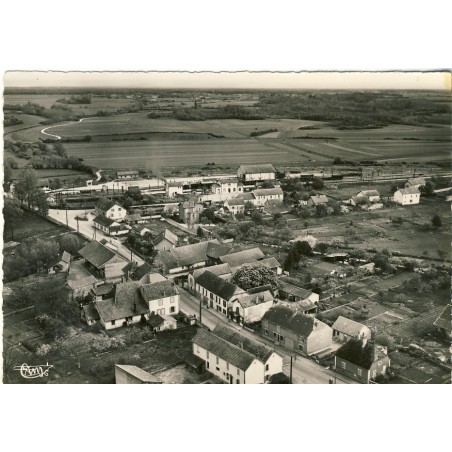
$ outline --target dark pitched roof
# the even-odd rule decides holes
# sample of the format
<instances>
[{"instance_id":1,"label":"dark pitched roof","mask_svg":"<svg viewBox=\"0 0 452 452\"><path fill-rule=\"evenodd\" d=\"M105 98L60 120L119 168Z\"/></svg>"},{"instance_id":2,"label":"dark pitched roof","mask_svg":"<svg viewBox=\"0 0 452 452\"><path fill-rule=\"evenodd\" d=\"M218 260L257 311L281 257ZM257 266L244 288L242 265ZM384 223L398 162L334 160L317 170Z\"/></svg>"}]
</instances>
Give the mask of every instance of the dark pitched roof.
<instances>
[{"instance_id":1,"label":"dark pitched roof","mask_svg":"<svg viewBox=\"0 0 452 452\"><path fill-rule=\"evenodd\" d=\"M117 222L116 221L110 218L105 217L104 215L100 214L101 215L97 215L94 219L93 222L101 225L105 227L109 227L113 224Z\"/></svg>"},{"instance_id":2,"label":"dark pitched roof","mask_svg":"<svg viewBox=\"0 0 452 452\"><path fill-rule=\"evenodd\" d=\"M274 352L274 350L259 342L225 325L219 324L213 329L213 334L225 340L230 343L235 345L250 353L260 361L264 363L269 359Z\"/></svg>"},{"instance_id":3,"label":"dark pitched roof","mask_svg":"<svg viewBox=\"0 0 452 452\"><path fill-rule=\"evenodd\" d=\"M117 206L122 207L120 204L114 201L108 200L103 200L98 203L97 208L103 211L107 211L108 210L115 205L119 205Z\"/></svg>"},{"instance_id":4,"label":"dark pitched roof","mask_svg":"<svg viewBox=\"0 0 452 452\"><path fill-rule=\"evenodd\" d=\"M336 356L356 365L362 368L369 369L374 361L377 359L381 359L383 357L378 355L375 359L375 353L374 344L370 342L365 343L360 339L352 338L336 351Z\"/></svg>"},{"instance_id":5,"label":"dark pitched roof","mask_svg":"<svg viewBox=\"0 0 452 452\"><path fill-rule=\"evenodd\" d=\"M159 282L142 285L140 290L143 297L146 301L148 301L176 295L180 293L179 292L174 281L170 280L167 280Z\"/></svg>"},{"instance_id":6,"label":"dark pitched roof","mask_svg":"<svg viewBox=\"0 0 452 452\"><path fill-rule=\"evenodd\" d=\"M370 189L372 190L363 190L358 193L363 193L361 194L365 197L377 196L381 196L380 195L378 191L374 189Z\"/></svg>"},{"instance_id":7,"label":"dark pitched roof","mask_svg":"<svg viewBox=\"0 0 452 452\"><path fill-rule=\"evenodd\" d=\"M412 178L407 180L407 183L410 185L425 185L426 181L426 178L422 177L417 177L419 178Z\"/></svg>"},{"instance_id":8,"label":"dark pitched roof","mask_svg":"<svg viewBox=\"0 0 452 452\"><path fill-rule=\"evenodd\" d=\"M154 328L160 326L163 322L164 324L165 319L158 314L154 314L149 316L148 323L149 325Z\"/></svg>"},{"instance_id":9,"label":"dark pitched roof","mask_svg":"<svg viewBox=\"0 0 452 452\"><path fill-rule=\"evenodd\" d=\"M277 305L269 310L264 314L263 319L290 330L299 335L307 337L311 334L314 328L314 322L317 321L314 317L300 313L289 308L289 307Z\"/></svg>"},{"instance_id":10,"label":"dark pitched roof","mask_svg":"<svg viewBox=\"0 0 452 452\"><path fill-rule=\"evenodd\" d=\"M231 246L218 243L210 242L209 241L206 251L206 255L209 257L214 258L218 258L225 255L229 254L232 248Z\"/></svg>"},{"instance_id":11,"label":"dark pitched roof","mask_svg":"<svg viewBox=\"0 0 452 452\"><path fill-rule=\"evenodd\" d=\"M227 202L227 205L232 206L244 206L245 204L245 202L243 198L233 198L235 199L230 199L225 201L225 205Z\"/></svg>"},{"instance_id":12,"label":"dark pitched roof","mask_svg":"<svg viewBox=\"0 0 452 452\"><path fill-rule=\"evenodd\" d=\"M130 278L135 281L138 281L148 273L152 272L153 270L151 266L147 263L143 263L143 264L139 266L131 273Z\"/></svg>"},{"instance_id":13,"label":"dark pitched roof","mask_svg":"<svg viewBox=\"0 0 452 452\"><path fill-rule=\"evenodd\" d=\"M237 299L243 308L251 307L257 305L271 301L273 301L273 296L269 290L265 290L257 293L252 294L246 293L237 295L233 300Z\"/></svg>"},{"instance_id":14,"label":"dark pitched roof","mask_svg":"<svg viewBox=\"0 0 452 452\"><path fill-rule=\"evenodd\" d=\"M259 173L267 173L276 172L275 168L270 164L256 164L254 165L241 165L240 167L246 174Z\"/></svg>"},{"instance_id":15,"label":"dark pitched roof","mask_svg":"<svg viewBox=\"0 0 452 452\"><path fill-rule=\"evenodd\" d=\"M282 280L279 280L279 284L280 290L281 290L291 295L299 297L302 299L305 299L309 297L312 293L311 291L301 288L286 282Z\"/></svg>"},{"instance_id":16,"label":"dark pitched roof","mask_svg":"<svg viewBox=\"0 0 452 452\"><path fill-rule=\"evenodd\" d=\"M193 339L193 343L199 346L223 360L240 369L246 371L256 358L252 354L237 346L232 344L212 333L201 328Z\"/></svg>"},{"instance_id":17,"label":"dark pitched roof","mask_svg":"<svg viewBox=\"0 0 452 452\"><path fill-rule=\"evenodd\" d=\"M123 319L131 316L144 314L150 311L140 295L139 290L140 285L136 282L127 282L125 283L116 284L115 298L111 299L99 301L95 301L94 304L101 318L105 322Z\"/></svg>"},{"instance_id":18,"label":"dark pitched roof","mask_svg":"<svg viewBox=\"0 0 452 452\"><path fill-rule=\"evenodd\" d=\"M96 296L100 296L109 294L111 292L113 296L113 291L115 287L114 284L103 284L105 285L98 286L93 288L92 291Z\"/></svg>"},{"instance_id":19,"label":"dark pitched roof","mask_svg":"<svg viewBox=\"0 0 452 452\"><path fill-rule=\"evenodd\" d=\"M451 304L448 304L444 309L440 315L433 323L433 325L434 325L445 330L449 333L451 332Z\"/></svg>"},{"instance_id":20,"label":"dark pitched roof","mask_svg":"<svg viewBox=\"0 0 452 452\"><path fill-rule=\"evenodd\" d=\"M230 254L220 257L220 260L224 263L228 263L232 267L237 267L246 263L251 263L256 261L265 257L265 255L259 247L254 248Z\"/></svg>"},{"instance_id":21,"label":"dark pitched roof","mask_svg":"<svg viewBox=\"0 0 452 452\"><path fill-rule=\"evenodd\" d=\"M238 195L237 196L235 199L240 198L238 199L242 199L245 201L251 201L255 199L255 195L251 192L246 192Z\"/></svg>"},{"instance_id":22,"label":"dark pitched roof","mask_svg":"<svg viewBox=\"0 0 452 452\"><path fill-rule=\"evenodd\" d=\"M194 279L196 280L200 275L206 271L208 271L218 276L227 275L232 274L229 264L224 263L226 264L220 264L208 267L205 267L194 270L193 275Z\"/></svg>"},{"instance_id":23,"label":"dark pitched roof","mask_svg":"<svg viewBox=\"0 0 452 452\"><path fill-rule=\"evenodd\" d=\"M125 261L125 259L121 257L108 248L96 241L92 241L87 244L81 249L77 252L84 258L93 265L98 268L100 267L113 258L116 257Z\"/></svg>"},{"instance_id":24,"label":"dark pitched roof","mask_svg":"<svg viewBox=\"0 0 452 452\"><path fill-rule=\"evenodd\" d=\"M207 270L203 273L196 279L196 283L218 296L225 300L229 300L236 292L239 288L235 285L226 281L220 277L212 273Z\"/></svg>"},{"instance_id":25,"label":"dark pitched roof","mask_svg":"<svg viewBox=\"0 0 452 452\"><path fill-rule=\"evenodd\" d=\"M178 265L174 266L187 266L192 265L196 263L202 262L207 260L207 250L210 243L214 243L219 244L217 239L210 241L205 241L198 243L175 248L171 249L170 252L173 257Z\"/></svg>"},{"instance_id":26,"label":"dark pitched roof","mask_svg":"<svg viewBox=\"0 0 452 452\"><path fill-rule=\"evenodd\" d=\"M401 188L396 191L399 191L402 195L411 194L419 194L420 192L418 188L416 187L410 187L408 188L404 188L406 189Z\"/></svg>"}]
</instances>

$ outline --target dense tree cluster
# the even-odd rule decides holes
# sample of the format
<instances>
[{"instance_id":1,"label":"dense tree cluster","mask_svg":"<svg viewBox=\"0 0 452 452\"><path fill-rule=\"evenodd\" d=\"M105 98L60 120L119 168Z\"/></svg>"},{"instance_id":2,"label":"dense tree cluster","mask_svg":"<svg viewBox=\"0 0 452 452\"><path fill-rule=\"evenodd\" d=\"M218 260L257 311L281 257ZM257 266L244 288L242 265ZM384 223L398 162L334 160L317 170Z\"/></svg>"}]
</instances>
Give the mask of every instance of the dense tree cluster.
<instances>
[{"instance_id":1,"label":"dense tree cluster","mask_svg":"<svg viewBox=\"0 0 452 452\"><path fill-rule=\"evenodd\" d=\"M245 264L235 273L233 278L233 282L243 289L247 290L252 288L270 284L272 287L276 287L277 285L275 272L269 268L259 264L260 263L255 263L251 264Z\"/></svg>"}]
</instances>

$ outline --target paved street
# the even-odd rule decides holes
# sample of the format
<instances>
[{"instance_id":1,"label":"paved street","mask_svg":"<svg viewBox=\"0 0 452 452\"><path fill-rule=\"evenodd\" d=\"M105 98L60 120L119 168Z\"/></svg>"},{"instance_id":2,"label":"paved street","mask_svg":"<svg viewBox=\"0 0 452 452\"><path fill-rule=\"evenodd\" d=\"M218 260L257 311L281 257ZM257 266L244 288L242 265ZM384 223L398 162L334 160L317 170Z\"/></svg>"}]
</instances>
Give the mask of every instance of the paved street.
<instances>
[{"instance_id":1,"label":"paved street","mask_svg":"<svg viewBox=\"0 0 452 452\"><path fill-rule=\"evenodd\" d=\"M117 247L118 254L129 260L131 259L131 251L123 245L118 239L112 237L108 237L99 230L94 231L93 224L93 219L95 218L95 214L90 210L74 210L54 209L49 209L48 216L66 225L66 211L67 213L67 223L70 228L77 231L82 235L89 240L94 240L94 232L96 232L95 238L98 240L106 239ZM87 212L88 221L78 221L78 230L77 228L77 223L76 216L84 216L86 211ZM140 264L144 263L143 259L132 252L132 259Z\"/></svg>"},{"instance_id":2,"label":"paved street","mask_svg":"<svg viewBox=\"0 0 452 452\"><path fill-rule=\"evenodd\" d=\"M329 370L310 359L298 355L293 359L292 370L292 381L296 384L328 384L330 378L335 378L334 371ZM202 323L210 329L213 329L220 322L225 323L243 334L261 342L272 348L280 354L283 358L283 369L285 374L289 375L290 371L290 354L282 348L267 340L262 337L247 330L233 322L229 322L224 316L216 313L216 311L202 307L201 318L202 316ZM185 289L179 288L180 292L180 306L183 311L188 314L195 315L199 320L200 308L199 310L200 303L198 299L192 295ZM339 384L356 384L357 382L341 375L335 380Z\"/></svg>"}]
</instances>

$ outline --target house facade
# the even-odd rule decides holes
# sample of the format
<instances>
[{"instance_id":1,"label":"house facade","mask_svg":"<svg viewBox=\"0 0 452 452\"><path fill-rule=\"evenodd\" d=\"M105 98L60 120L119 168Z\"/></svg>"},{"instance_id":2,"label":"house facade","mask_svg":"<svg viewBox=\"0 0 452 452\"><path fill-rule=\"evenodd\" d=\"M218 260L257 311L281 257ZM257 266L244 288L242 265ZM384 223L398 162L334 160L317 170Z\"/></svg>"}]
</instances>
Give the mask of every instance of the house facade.
<instances>
[{"instance_id":1,"label":"house facade","mask_svg":"<svg viewBox=\"0 0 452 452\"><path fill-rule=\"evenodd\" d=\"M237 177L245 181L261 181L272 180L276 179L276 171L272 164L262 164L260 165L242 165L238 168L237 173Z\"/></svg>"},{"instance_id":2,"label":"house facade","mask_svg":"<svg viewBox=\"0 0 452 452\"><path fill-rule=\"evenodd\" d=\"M93 220L93 224L94 228L101 231L105 234L109 236L125 235L129 233L129 229L124 225L119 223L111 218L108 218L101 214L96 216Z\"/></svg>"},{"instance_id":3,"label":"house facade","mask_svg":"<svg viewBox=\"0 0 452 452\"><path fill-rule=\"evenodd\" d=\"M412 205L419 204L420 200L420 193L417 187L410 187L409 188L401 189L397 190L394 194L394 202L401 205Z\"/></svg>"},{"instance_id":4,"label":"house facade","mask_svg":"<svg viewBox=\"0 0 452 452\"><path fill-rule=\"evenodd\" d=\"M336 340L341 341L347 341L352 338L359 338L367 340L371 339L371 333L370 329L366 326L360 323L342 316L339 316L332 326L333 330L333 335Z\"/></svg>"},{"instance_id":5,"label":"house facade","mask_svg":"<svg viewBox=\"0 0 452 452\"><path fill-rule=\"evenodd\" d=\"M233 214L239 214L239 213L243 214L245 211L245 201L241 198L233 198L235 199L226 200L224 204L224 208L225 208L230 212Z\"/></svg>"},{"instance_id":6,"label":"house facade","mask_svg":"<svg viewBox=\"0 0 452 452\"><path fill-rule=\"evenodd\" d=\"M154 249L158 251L162 251L169 250L176 247L178 243L178 236L166 228L162 233L157 236L153 241Z\"/></svg>"},{"instance_id":7,"label":"house facade","mask_svg":"<svg viewBox=\"0 0 452 452\"><path fill-rule=\"evenodd\" d=\"M190 226L194 224L199 222L199 218L204 209L204 207L202 203L193 198L189 200L179 203L179 217L181 221Z\"/></svg>"},{"instance_id":8,"label":"house facade","mask_svg":"<svg viewBox=\"0 0 452 452\"><path fill-rule=\"evenodd\" d=\"M183 184L180 182L167 182L166 185L166 196L170 198L174 198L178 195L182 195L183 193Z\"/></svg>"},{"instance_id":9,"label":"house facade","mask_svg":"<svg viewBox=\"0 0 452 452\"><path fill-rule=\"evenodd\" d=\"M107 202L102 202L96 207L95 211L97 215L102 215L110 219L120 222L124 220L127 214L127 210L119 204L111 201L105 201Z\"/></svg>"},{"instance_id":10,"label":"house facade","mask_svg":"<svg viewBox=\"0 0 452 452\"><path fill-rule=\"evenodd\" d=\"M280 306L279 304L266 312L262 319L262 329L261 333L265 338L273 340L276 344L282 346L291 352L295 352L304 356L309 356L320 352L328 348L332 345L332 338L333 330L327 325L310 315L303 314L286 306Z\"/></svg>"},{"instance_id":11,"label":"house facade","mask_svg":"<svg viewBox=\"0 0 452 452\"><path fill-rule=\"evenodd\" d=\"M139 173L140 172L131 170L129 171L117 171L116 175L117 179L123 180L132 179L136 179L139 177Z\"/></svg>"},{"instance_id":12,"label":"house facade","mask_svg":"<svg viewBox=\"0 0 452 452\"><path fill-rule=\"evenodd\" d=\"M282 189L279 187L273 187L275 188L262 189L256 189L252 191L252 192L255 197L254 205L258 207L264 206L267 201L282 202L284 194Z\"/></svg>"},{"instance_id":13,"label":"house facade","mask_svg":"<svg viewBox=\"0 0 452 452\"><path fill-rule=\"evenodd\" d=\"M180 295L176 285L173 280L166 280L155 283L146 284L140 287L140 292L146 304L151 315L157 314L162 316L169 315L175 315L179 313L179 309Z\"/></svg>"},{"instance_id":14,"label":"house facade","mask_svg":"<svg viewBox=\"0 0 452 452\"><path fill-rule=\"evenodd\" d=\"M267 311L273 307L274 303L274 298L272 294L269 290L252 294L246 293L240 294L232 298L230 302L230 309L229 313L232 320L242 325L248 323L252 323L260 321Z\"/></svg>"}]
</instances>

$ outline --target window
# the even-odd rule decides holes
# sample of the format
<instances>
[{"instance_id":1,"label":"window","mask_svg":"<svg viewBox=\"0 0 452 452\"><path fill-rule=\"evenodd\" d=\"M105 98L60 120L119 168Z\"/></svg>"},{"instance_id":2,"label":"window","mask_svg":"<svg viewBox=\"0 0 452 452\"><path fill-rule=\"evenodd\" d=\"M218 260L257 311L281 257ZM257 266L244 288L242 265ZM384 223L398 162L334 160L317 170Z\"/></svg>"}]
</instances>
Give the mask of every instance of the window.
<instances>
[{"instance_id":1,"label":"window","mask_svg":"<svg viewBox=\"0 0 452 452\"><path fill-rule=\"evenodd\" d=\"M345 371L346 367L346 364L343 360L341 363L342 370L343 368Z\"/></svg>"},{"instance_id":2,"label":"window","mask_svg":"<svg viewBox=\"0 0 452 452\"><path fill-rule=\"evenodd\" d=\"M284 343L284 336L280 335L279 336L279 341L283 343Z\"/></svg>"},{"instance_id":3,"label":"window","mask_svg":"<svg viewBox=\"0 0 452 452\"><path fill-rule=\"evenodd\" d=\"M264 334L268 336L268 330L266 327L264 330Z\"/></svg>"},{"instance_id":4,"label":"window","mask_svg":"<svg viewBox=\"0 0 452 452\"><path fill-rule=\"evenodd\" d=\"M216 364L219 364L219 357L216 357Z\"/></svg>"},{"instance_id":5,"label":"window","mask_svg":"<svg viewBox=\"0 0 452 452\"><path fill-rule=\"evenodd\" d=\"M208 351L207 352L207 355L206 355L208 359L210 356L210 355Z\"/></svg>"},{"instance_id":6,"label":"window","mask_svg":"<svg viewBox=\"0 0 452 452\"><path fill-rule=\"evenodd\" d=\"M226 363L226 369L229 370L229 363Z\"/></svg>"},{"instance_id":7,"label":"window","mask_svg":"<svg viewBox=\"0 0 452 452\"><path fill-rule=\"evenodd\" d=\"M112 320L111 323L112 326L116 325L115 324L115 320Z\"/></svg>"},{"instance_id":8,"label":"window","mask_svg":"<svg viewBox=\"0 0 452 452\"><path fill-rule=\"evenodd\" d=\"M267 372L269 369L269 364L266 364L265 369Z\"/></svg>"},{"instance_id":9,"label":"window","mask_svg":"<svg viewBox=\"0 0 452 452\"><path fill-rule=\"evenodd\" d=\"M158 305L161 306L163 305L163 300L161 299L158 300Z\"/></svg>"},{"instance_id":10,"label":"window","mask_svg":"<svg viewBox=\"0 0 452 452\"><path fill-rule=\"evenodd\" d=\"M240 384L240 380L238 379L236 379L236 384Z\"/></svg>"},{"instance_id":11,"label":"window","mask_svg":"<svg viewBox=\"0 0 452 452\"><path fill-rule=\"evenodd\" d=\"M156 313L163 315L165 315L165 309L164 308L156 311L158 312Z\"/></svg>"},{"instance_id":12,"label":"window","mask_svg":"<svg viewBox=\"0 0 452 452\"><path fill-rule=\"evenodd\" d=\"M175 307L170 307L170 313L174 313L175 311Z\"/></svg>"},{"instance_id":13,"label":"window","mask_svg":"<svg viewBox=\"0 0 452 452\"><path fill-rule=\"evenodd\" d=\"M300 343L298 347L299 349L299 351L303 352L304 350L304 344L302 343Z\"/></svg>"},{"instance_id":14,"label":"window","mask_svg":"<svg viewBox=\"0 0 452 452\"><path fill-rule=\"evenodd\" d=\"M240 376L240 369L237 368L237 375Z\"/></svg>"},{"instance_id":15,"label":"window","mask_svg":"<svg viewBox=\"0 0 452 452\"><path fill-rule=\"evenodd\" d=\"M273 332L273 336L276 340L277 336L277 333L275 332Z\"/></svg>"},{"instance_id":16,"label":"window","mask_svg":"<svg viewBox=\"0 0 452 452\"><path fill-rule=\"evenodd\" d=\"M223 301L223 306L226 307L226 301Z\"/></svg>"},{"instance_id":17,"label":"window","mask_svg":"<svg viewBox=\"0 0 452 452\"><path fill-rule=\"evenodd\" d=\"M123 210L120 208L118 208L119 213L121 211ZM114 209L113 208L113 210L114 210Z\"/></svg>"},{"instance_id":18,"label":"window","mask_svg":"<svg viewBox=\"0 0 452 452\"><path fill-rule=\"evenodd\" d=\"M358 369L357 372L358 372L358 376L360 376L361 378L362 374L362 369Z\"/></svg>"},{"instance_id":19,"label":"window","mask_svg":"<svg viewBox=\"0 0 452 452\"><path fill-rule=\"evenodd\" d=\"M175 303L175 297L170 297L170 303Z\"/></svg>"},{"instance_id":20,"label":"window","mask_svg":"<svg viewBox=\"0 0 452 452\"><path fill-rule=\"evenodd\" d=\"M210 365L208 361L206 361L206 369L209 369Z\"/></svg>"}]
</instances>

